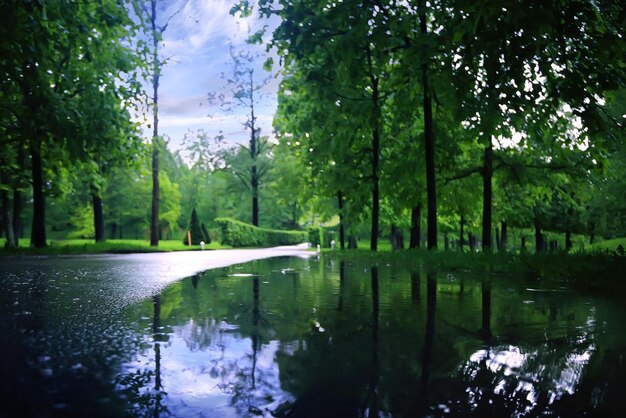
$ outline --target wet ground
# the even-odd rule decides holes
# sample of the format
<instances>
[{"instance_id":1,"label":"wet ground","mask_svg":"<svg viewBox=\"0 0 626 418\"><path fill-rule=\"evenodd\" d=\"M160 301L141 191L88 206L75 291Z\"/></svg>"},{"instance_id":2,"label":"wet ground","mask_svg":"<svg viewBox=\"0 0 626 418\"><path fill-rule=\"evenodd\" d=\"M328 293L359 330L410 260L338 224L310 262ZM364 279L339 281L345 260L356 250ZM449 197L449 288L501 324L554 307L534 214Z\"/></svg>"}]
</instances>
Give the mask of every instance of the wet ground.
<instances>
[{"instance_id":1,"label":"wet ground","mask_svg":"<svg viewBox=\"0 0 626 418\"><path fill-rule=\"evenodd\" d=\"M316 256L301 249L284 249L77 257L3 258L0 267L0 389L3 394L0 417L145 416L205 417L518 416L620 416L626 376L626 309L623 298L582 294L559 283L538 283L510 277L477 276L467 272L441 272L366 259L348 262L329 255Z\"/></svg>"}]
</instances>

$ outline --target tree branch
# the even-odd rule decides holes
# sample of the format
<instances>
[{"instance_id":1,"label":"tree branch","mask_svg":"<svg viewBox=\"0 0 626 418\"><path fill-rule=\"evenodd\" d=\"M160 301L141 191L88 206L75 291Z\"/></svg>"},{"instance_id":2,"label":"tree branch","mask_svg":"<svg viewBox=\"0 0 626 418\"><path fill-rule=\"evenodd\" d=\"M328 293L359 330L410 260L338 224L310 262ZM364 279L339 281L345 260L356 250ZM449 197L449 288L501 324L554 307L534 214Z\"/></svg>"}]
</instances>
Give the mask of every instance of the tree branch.
<instances>
[{"instance_id":1,"label":"tree branch","mask_svg":"<svg viewBox=\"0 0 626 418\"><path fill-rule=\"evenodd\" d=\"M480 173L482 170L482 166L478 166L480 167L476 167L470 168L454 176L441 179L444 181L445 185L446 184L450 183L452 181L461 179L469 176L476 173Z\"/></svg>"}]
</instances>

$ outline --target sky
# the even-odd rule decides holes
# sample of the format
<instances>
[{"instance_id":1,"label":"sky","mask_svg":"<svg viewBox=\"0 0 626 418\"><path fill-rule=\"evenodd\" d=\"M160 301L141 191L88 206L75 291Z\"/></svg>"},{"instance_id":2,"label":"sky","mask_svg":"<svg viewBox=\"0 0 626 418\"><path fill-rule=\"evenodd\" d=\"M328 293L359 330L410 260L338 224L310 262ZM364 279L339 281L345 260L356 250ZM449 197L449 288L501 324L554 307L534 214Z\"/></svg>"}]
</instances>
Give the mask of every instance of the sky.
<instances>
[{"instance_id":1,"label":"sky","mask_svg":"<svg viewBox=\"0 0 626 418\"><path fill-rule=\"evenodd\" d=\"M228 97L231 93L224 78L232 75L231 45L235 48L255 48L262 53L265 47L248 45L245 41L248 36L248 27L252 33L268 24L270 28L277 26L275 21L259 20L255 13L249 18L237 18L228 14L235 0L158 0L157 23L162 26L169 21L159 48L160 58L168 60L162 71L159 90L159 134L169 137L169 147L173 150L183 150L183 137L202 129L212 138L221 132L228 142L244 142L249 135L242 126L249 114L249 109L234 109L230 112L215 104L211 104L208 99L209 93L225 93ZM263 95L255 112L258 116L257 125L261 127L261 135L272 136L272 121L276 106L276 99L279 82L275 75L262 71L263 58L256 65L255 73L270 78L263 90ZM151 127L144 123L143 129L146 139L152 136ZM148 113L148 123L152 122L152 114ZM147 90L152 97L151 84Z\"/></svg>"}]
</instances>

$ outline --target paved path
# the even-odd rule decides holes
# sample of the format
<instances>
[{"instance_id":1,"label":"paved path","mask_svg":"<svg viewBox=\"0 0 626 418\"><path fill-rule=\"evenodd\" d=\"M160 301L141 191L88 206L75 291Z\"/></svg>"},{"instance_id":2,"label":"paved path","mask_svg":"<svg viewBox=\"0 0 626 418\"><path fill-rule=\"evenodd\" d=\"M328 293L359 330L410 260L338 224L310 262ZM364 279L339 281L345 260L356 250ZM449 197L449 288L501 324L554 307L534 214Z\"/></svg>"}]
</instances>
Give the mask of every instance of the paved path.
<instances>
[{"instance_id":1,"label":"paved path","mask_svg":"<svg viewBox=\"0 0 626 418\"><path fill-rule=\"evenodd\" d=\"M239 249L130 254L108 254L3 258L0 268L0 286L13 283L26 282L54 283L54 285L62 287L82 284L86 292L97 291L101 288L108 296L107 300L118 306L127 304L161 292L170 283L206 270L226 267L261 259L286 256L294 256L307 258L316 254L304 245L254 249Z\"/></svg>"},{"instance_id":2,"label":"paved path","mask_svg":"<svg viewBox=\"0 0 626 418\"><path fill-rule=\"evenodd\" d=\"M116 255L107 255L118 260L137 262L146 265L146 269L156 269L163 270L162 273L168 276L167 272L172 272L178 278L188 277L196 273L210 269L220 268L256 260L284 256L294 256L307 258L316 254L308 248L306 243L301 245L254 249L238 249L191 251L182 251L162 253L151 253Z\"/></svg>"}]
</instances>

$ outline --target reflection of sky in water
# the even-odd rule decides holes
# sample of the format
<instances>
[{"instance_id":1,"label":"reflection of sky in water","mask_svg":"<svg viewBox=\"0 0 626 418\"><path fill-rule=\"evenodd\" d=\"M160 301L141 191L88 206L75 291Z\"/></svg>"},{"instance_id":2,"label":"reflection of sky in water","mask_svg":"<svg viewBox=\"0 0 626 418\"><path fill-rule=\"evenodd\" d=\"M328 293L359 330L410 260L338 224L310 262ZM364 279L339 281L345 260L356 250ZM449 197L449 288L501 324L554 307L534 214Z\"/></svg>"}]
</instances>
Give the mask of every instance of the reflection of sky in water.
<instances>
[{"instance_id":1,"label":"reflection of sky in water","mask_svg":"<svg viewBox=\"0 0 626 418\"><path fill-rule=\"evenodd\" d=\"M175 265L166 260L147 269L155 257L59 258L31 268L20 260L0 265L0 319L4 317L4 344L0 345L0 362L11 374L4 387L16 386L15 376L31 367L32 384L19 389L29 401L34 389L51 400L29 416L47 416L41 412L59 404L85 413L80 416L97 416L90 408L94 401L117 402L133 416L184 416L225 417L288 416L285 411L307 411L327 404L326 412L341 409L388 416L447 415L535 416L543 413L564 416L619 410L621 416L624 347L626 342L621 326L626 318L622 303L564 292L519 291L514 281L495 281L488 288L482 279L456 273L436 276L436 307L429 298L429 276L387 264L379 265L375 298L371 264L289 260L274 260L201 274L171 284L177 266L190 260L184 257ZM104 409L99 416L124 416ZM491 336L476 330L487 323ZM153 389L160 379L162 391ZM23 409L22 398L13 403Z\"/></svg>"},{"instance_id":2,"label":"reflection of sky in water","mask_svg":"<svg viewBox=\"0 0 626 418\"><path fill-rule=\"evenodd\" d=\"M293 399L281 389L278 367L275 362L275 356L281 347L278 341L271 341L264 345L258 344L255 357L251 338L243 337L236 331L238 327L222 321L207 320L200 324L190 319L186 324L172 327L168 342L160 342L160 373L167 409L172 416L200 416L233 417L251 414L255 416L272 416L269 411L275 410L281 403ZM126 364L122 374L130 374L140 372L155 372L155 348L151 346L137 356L135 360Z\"/></svg>"},{"instance_id":3,"label":"reflection of sky in water","mask_svg":"<svg viewBox=\"0 0 626 418\"><path fill-rule=\"evenodd\" d=\"M577 341L577 346L573 352L564 353L560 361L550 363L550 359L555 353L555 349L547 341L544 347L528 351L521 347L510 345L502 345L476 351L470 356L468 361L461 367L461 371L471 382L477 379L481 371L488 370L490 374L490 382L492 393L502 398L525 399L525 404L516 403L520 407L525 409L515 411L512 416L522 416L532 411L542 396L546 404L551 405L565 395L573 395L582 379L584 370L596 348L594 344L588 341L584 336L580 336ZM482 397L489 396L489 391L485 391L483 387L472 385L466 389L470 405L477 406ZM596 321L588 319L587 324L592 325ZM489 403L494 403L490 398Z\"/></svg>"}]
</instances>

